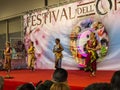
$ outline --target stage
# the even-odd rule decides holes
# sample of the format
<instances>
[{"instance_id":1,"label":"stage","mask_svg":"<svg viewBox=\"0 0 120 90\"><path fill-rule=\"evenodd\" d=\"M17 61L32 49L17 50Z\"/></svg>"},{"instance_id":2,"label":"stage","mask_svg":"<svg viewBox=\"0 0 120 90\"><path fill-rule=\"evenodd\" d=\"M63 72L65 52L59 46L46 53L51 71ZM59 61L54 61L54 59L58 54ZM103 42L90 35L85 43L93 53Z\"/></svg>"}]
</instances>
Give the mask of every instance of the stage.
<instances>
[{"instance_id":1,"label":"stage","mask_svg":"<svg viewBox=\"0 0 120 90\"><path fill-rule=\"evenodd\" d=\"M5 81L4 90L16 90L16 87L24 83L31 82L36 85L37 82L41 80L43 81L47 80L51 80L52 74L55 71L51 70L38 70L31 72L33 71L27 70L12 70L11 72L11 76L15 77L11 79L5 79ZM96 76L94 77L90 77L88 72L85 72L81 70L68 70L68 82L71 88L71 90L83 90L84 88L85 87L90 84L97 82L110 82L110 80L112 76L115 71L97 71ZM6 72L4 71L0 71L0 76L1 76L5 77L6 76Z\"/></svg>"}]
</instances>

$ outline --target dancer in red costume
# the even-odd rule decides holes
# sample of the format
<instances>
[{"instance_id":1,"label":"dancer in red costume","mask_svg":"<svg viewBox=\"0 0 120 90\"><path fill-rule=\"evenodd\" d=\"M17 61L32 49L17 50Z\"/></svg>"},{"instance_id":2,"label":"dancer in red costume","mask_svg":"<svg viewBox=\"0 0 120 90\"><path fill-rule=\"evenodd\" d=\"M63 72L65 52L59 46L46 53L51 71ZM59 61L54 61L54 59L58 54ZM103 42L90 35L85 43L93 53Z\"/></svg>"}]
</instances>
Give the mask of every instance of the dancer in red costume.
<instances>
[{"instance_id":1,"label":"dancer in red costume","mask_svg":"<svg viewBox=\"0 0 120 90\"><path fill-rule=\"evenodd\" d=\"M98 41L95 36L95 33L91 32L90 37L90 38L87 42L86 46L87 54L88 54L86 58L86 64L85 71L90 71L91 72L90 76L95 76L96 68L96 61L98 57L97 52L95 52L101 48L101 47L100 43Z\"/></svg>"}]
</instances>

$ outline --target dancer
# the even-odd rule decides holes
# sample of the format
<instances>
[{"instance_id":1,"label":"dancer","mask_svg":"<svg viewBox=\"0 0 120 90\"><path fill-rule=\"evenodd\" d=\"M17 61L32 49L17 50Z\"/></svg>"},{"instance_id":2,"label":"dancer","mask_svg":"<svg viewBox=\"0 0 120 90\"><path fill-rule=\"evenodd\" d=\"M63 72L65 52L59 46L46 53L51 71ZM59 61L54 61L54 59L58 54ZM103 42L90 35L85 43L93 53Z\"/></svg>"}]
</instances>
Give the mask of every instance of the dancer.
<instances>
[{"instance_id":1,"label":"dancer","mask_svg":"<svg viewBox=\"0 0 120 90\"><path fill-rule=\"evenodd\" d=\"M55 55L55 68L61 68L61 65L63 56L62 51L64 50L61 44L60 45L60 40L61 39L57 38L55 40L56 45L54 45L53 51Z\"/></svg>"},{"instance_id":2,"label":"dancer","mask_svg":"<svg viewBox=\"0 0 120 90\"><path fill-rule=\"evenodd\" d=\"M11 65L11 60L12 48L10 47L10 43L8 42L6 42L6 45L4 46L6 46L4 50L5 63L4 64L4 69L7 70L7 76L5 77L10 77L9 73L10 75Z\"/></svg>"},{"instance_id":3,"label":"dancer","mask_svg":"<svg viewBox=\"0 0 120 90\"><path fill-rule=\"evenodd\" d=\"M31 40L30 45L30 47L28 49L28 69L32 69L30 70L34 71L34 67L35 59L35 51L34 44Z\"/></svg>"},{"instance_id":4,"label":"dancer","mask_svg":"<svg viewBox=\"0 0 120 90\"><path fill-rule=\"evenodd\" d=\"M96 68L96 61L98 57L97 52L95 52L101 48L101 46L97 40L95 36L95 33L91 32L90 37L91 38L87 41L86 48L87 52L86 63L85 71L90 71L91 72L90 76L95 76Z\"/></svg>"}]
</instances>

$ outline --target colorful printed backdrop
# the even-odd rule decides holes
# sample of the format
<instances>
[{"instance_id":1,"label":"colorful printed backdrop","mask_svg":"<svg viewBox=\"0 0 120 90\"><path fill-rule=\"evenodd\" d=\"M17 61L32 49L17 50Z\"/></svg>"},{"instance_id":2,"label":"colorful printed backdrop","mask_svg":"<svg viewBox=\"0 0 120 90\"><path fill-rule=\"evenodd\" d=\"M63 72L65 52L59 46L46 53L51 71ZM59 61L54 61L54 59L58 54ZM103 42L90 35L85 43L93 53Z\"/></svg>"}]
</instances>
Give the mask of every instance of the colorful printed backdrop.
<instances>
[{"instance_id":1,"label":"colorful printed backdrop","mask_svg":"<svg viewBox=\"0 0 120 90\"><path fill-rule=\"evenodd\" d=\"M120 4L119 0L81 0L81 1L62 6L50 9L48 9L41 11L37 11L24 15L24 34L25 46L27 50L29 46L29 42L32 41L34 42L36 59L35 68L40 69L54 69L55 57L54 59L53 47L55 43L55 38L60 38L62 46L64 47L62 65L63 68L70 69L78 69L84 65L86 55L84 47L85 44L89 38L89 34L90 34L92 30L96 35L97 38L99 42L103 45L106 45L104 49L106 49L106 51L102 50L104 51L104 54L101 58L101 51L98 51L99 57L97 61L97 68L100 70L115 70L119 69L120 65L120 59L119 61L120 55L120 40L119 42L120 34L120 24L119 26L120 20L118 19L120 16L120 7L119 3ZM83 59L81 61L79 61L79 57ZM101 41L107 43L103 44L102 44ZM100 29L97 28L100 27ZM75 40L77 41L72 41ZM75 48L70 48L73 47Z\"/></svg>"}]
</instances>

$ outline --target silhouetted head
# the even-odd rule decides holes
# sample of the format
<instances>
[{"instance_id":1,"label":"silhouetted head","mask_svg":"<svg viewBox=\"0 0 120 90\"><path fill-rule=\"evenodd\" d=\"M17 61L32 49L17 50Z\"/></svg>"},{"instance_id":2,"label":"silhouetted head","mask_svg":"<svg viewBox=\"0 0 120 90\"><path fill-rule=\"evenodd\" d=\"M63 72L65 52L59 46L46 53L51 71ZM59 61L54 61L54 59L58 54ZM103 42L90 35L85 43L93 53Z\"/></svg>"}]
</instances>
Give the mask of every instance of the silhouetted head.
<instances>
[{"instance_id":1,"label":"silhouetted head","mask_svg":"<svg viewBox=\"0 0 120 90\"><path fill-rule=\"evenodd\" d=\"M67 81L68 74L66 70L61 68L58 68L54 71L53 76L53 80L57 82L63 82Z\"/></svg>"},{"instance_id":2,"label":"silhouetted head","mask_svg":"<svg viewBox=\"0 0 120 90\"><path fill-rule=\"evenodd\" d=\"M111 79L111 84L113 88L116 88L116 90L120 90L120 70L118 71L116 71L113 75Z\"/></svg>"}]
</instances>

